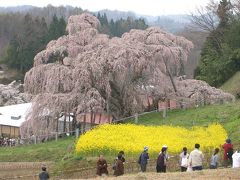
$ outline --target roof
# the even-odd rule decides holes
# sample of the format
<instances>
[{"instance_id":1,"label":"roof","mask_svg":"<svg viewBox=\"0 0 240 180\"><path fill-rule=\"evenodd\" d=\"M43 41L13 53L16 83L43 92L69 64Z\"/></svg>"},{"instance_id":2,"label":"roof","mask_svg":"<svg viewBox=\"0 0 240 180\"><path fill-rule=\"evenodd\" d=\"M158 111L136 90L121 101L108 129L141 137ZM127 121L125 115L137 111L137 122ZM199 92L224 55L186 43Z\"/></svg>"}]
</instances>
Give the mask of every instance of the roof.
<instances>
[{"instance_id":1,"label":"roof","mask_svg":"<svg viewBox=\"0 0 240 180\"><path fill-rule=\"evenodd\" d=\"M25 120L25 118L31 108L32 103L23 103L25 104L21 104L6 106L0 107L0 125L4 125L11 126L20 127L21 125Z\"/></svg>"},{"instance_id":2,"label":"roof","mask_svg":"<svg viewBox=\"0 0 240 180\"><path fill-rule=\"evenodd\" d=\"M12 126L16 127L20 127L22 123L26 120L25 118L26 116L30 111L32 104L33 103L23 103L25 104L21 104L6 106L0 107L0 125ZM64 121L64 116L61 116L59 119L59 121ZM66 118L67 116L66 120L69 121L69 116L67 113ZM74 120L72 119L74 118L70 117L70 121ZM70 115L73 115L73 113L70 113Z\"/></svg>"}]
</instances>

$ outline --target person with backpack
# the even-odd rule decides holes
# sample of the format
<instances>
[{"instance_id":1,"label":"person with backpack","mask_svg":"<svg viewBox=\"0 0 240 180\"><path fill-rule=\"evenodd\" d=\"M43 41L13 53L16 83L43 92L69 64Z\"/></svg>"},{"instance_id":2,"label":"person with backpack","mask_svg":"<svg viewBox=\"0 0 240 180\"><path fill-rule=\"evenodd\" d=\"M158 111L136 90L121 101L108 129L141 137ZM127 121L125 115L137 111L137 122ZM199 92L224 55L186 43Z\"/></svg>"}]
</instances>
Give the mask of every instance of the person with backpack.
<instances>
[{"instance_id":1,"label":"person with backpack","mask_svg":"<svg viewBox=\"0 0 240 180\"><path fill-rule=\"evenodd\" d=\"M230 139L226 139L226 143L221 147L224 149L224 166L226 167L230 164L232 163L233 146L231 143L231 140Z\"/></svg>"},{"instance_id":2,"label":"person with backpack","mask_svg":"<svg viewBox=\"0 0 240 180\"><path fill-rule=\"evenodd\" d=\"M180 158L179 163L181 168L181 172L186 172L187 171L188 163L189 154L187 153L187 149L188 148L184 147L182 153L180 154Z\"/></svg>"},{"instance_id":3,"label":"person with backpack","mask_svg":"<svg viewBox=\"0 0 240 180\"><path fill-rule=\"evenodd\" d=\"M149 158L148 149L148 147L144 147L144 149L142 153L141 153L139 157L138 162L139 163L141 168L141 172L146 172L146 169Z\"/></svg>"},{"instance_id":4,"label":"person with backpack","mask_svg":"<svg viewBox=\"0 0 240 180\"><path fill-rule=\"evenodd\" d=\"M219 152L219 148L216 148L214 151L214 153L211 158L210 165L210 169L217 169L218 165L218 160L219 158L218 154Z\"/></svg>"},{"instance_id":5,"label":"person with backpack","mask_svg":"<svg viewBox=\"0 0 240 180\"><path fill-rule=\"evenodd\" d=\"M168 158L167 150L167 146L163 146L160 153L159 154L158 159L157 157L156 169L157 173L164 172L162 173L166 173L167 162Z\"/></svg>"},{"instance_id":6,"label":"person with backpack","mask_svg":"<svg viewBox=\"0 0 240 180\"><path fill-rule=\"evenodd\" d=\"M190 153L189 158L189 163L188 161L190 168L191 166L193 171L198 171L203 169L203 157L204 159L203 153L199 150L200 146L200 144L195 144L195 149Z\"/></svg>"}]
</instances>

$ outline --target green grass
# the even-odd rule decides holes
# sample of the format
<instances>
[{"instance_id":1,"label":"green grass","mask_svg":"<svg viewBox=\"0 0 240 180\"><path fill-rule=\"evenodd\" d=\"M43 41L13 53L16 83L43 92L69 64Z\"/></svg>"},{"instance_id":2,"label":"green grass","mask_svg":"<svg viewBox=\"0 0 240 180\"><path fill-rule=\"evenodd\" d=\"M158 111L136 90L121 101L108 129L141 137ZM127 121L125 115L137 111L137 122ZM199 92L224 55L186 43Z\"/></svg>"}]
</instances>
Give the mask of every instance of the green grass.
<instances>
[{"instance_id":1,"label":"green grass","mask_svg":"<svg viewBox=\"0 0 240 180\"><path fill-rule=\"evenodd\" d=\"M236 73L234 74L236 75L234 75L226 82L221 86L221 89L232 94L236 97L239 98L240 96L240 71Z\"/></svg>"},{"instance_id":2,"label":"green grass","mask_svg":"<svg viewBox=\"0 0 240 180\"><path fill-rule=\"evenodd\" d=\"M5 147L7 148L1 147L0 150L0 162L36 162L51 161L56 162L67 156L71 153L71 146L74 146L75 138L73 137L66 137L68 138L59 139L57 142L53 140L45 143L29 145L24 146L10 147Z\"/></svg>"},{"instance_id":3,"label":"green grass","mask_svg":"<svg viewBox=\"0 0 240 180\"><path fill-rule=\"evenodd\" d=\"M149 114L144 115L139 117L139 124L148 125L167 125L180 126L190 128L193 126L207 126L212 123L218 123L222 124L227 131L229 136L232 140L235 145L239 146L240 142L240 101L235 101L237 102L227 104L219 105L214 105L184 110L172 110L167 112L167 117L165 118L162 117L162 112L157 112ZM94 167L96 163L96 157L80 157L74 153L74 149L75 137L67 137L57 140L59 141L51 141L44 143L40 144L6 148L0 148L0 162L41 162L50 161L54 162L54 169L51 177L61 175L61 171L72 170L83 167ZM115 156L106 154L107 161L111 163ZM66 177L72 177L71 171L69 173L65 172ZM128 161L136 160L136 157L128 157ZM135 121L128 121L129 124ZM95 172L95 169L92 170Z\"/></svg>"},{"instance_id":4,"label":"green grass","mask_svg":"<svg viewBox=\"0 0 240 180\"><path fill-rule=\"evenodd\" d=\"M211 105L203 107L194 108L186 110L169 110L167 113L167 117L165 118L162 117L162 112L157 112L149 114L144 115L139 117L139 124L148 125L167 125L180 126L190 128L193 126L207 126L213 123L218 123L222 124L225 129L226 129L229 136L235 144L240 142L239 132L240 134L240 101L236 101L235 103L232 103L220 105ZM134 121L129 121L132 122Z\"/></svg>"},{"instance_id":5,"label":"green grass","mask_svg":"<svg viewBox=\"0 0 240 180\"><path fill-rule=\"evenodd\" d=\"M167 125L180 126L190 128L193 126L207 126L212 123L218 123L222 124L227 131L229 136L232 140L234 144L238 144L239 146L240 140L239 134L240 132L240 101L235 101L237 102L227 104L219 105L214 105L184 110L172 110L167 112L167 117L165 118L162 117L162 112L157 112L149 114L144 115L139 117L139 124L150 125ZM82 158L75 155L74 150L75 137L66 137L68 138L59 139L59 141L50 141L45 143L33 145L29 145L17 147L5 148L0 148L0 162L14 162L18 161L27 162L25 161L32 162L51 161L59 163L59 168L60 166L64 167L66 163L67 164L78 164ZM91 164L91 159L89 160L85 159L85 163L87 160Z\"/></svg>"}]
</instances>

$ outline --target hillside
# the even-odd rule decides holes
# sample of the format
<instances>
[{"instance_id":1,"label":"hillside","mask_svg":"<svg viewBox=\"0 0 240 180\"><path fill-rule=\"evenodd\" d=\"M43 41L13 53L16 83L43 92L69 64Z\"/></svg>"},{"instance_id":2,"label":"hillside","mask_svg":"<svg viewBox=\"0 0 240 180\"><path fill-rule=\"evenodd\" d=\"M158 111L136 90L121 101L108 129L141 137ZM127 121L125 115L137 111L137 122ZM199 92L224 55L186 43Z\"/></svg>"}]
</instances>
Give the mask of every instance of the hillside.
<instances>
[{"instance_id":1,"label":"hillside","mask_svg":"<svg viewBox=\"0 0 240 180\"><path fill-rule=\"evenodd\" d=\"M227 81L221 86L221 89L232 94L237 98L239 98L240 96L240 71L239 71L236 73Z\"/></svg>"},{"instance_id":2,"label":"hillside","mask_svg":"<svg viewBox=\"0 0 240 180\"><path fill-rule=\"evenodd\" d=\"M206 126L212 123L218 123L222 124L227 131L234 144L240 145L239 144L240 114L240 101L230 104L218 105L214 105L203 107L196 108L185 110L174 110L167 113L168 117L163 120L161 113L158 112L149 114L139 117L139 124L150 125L167 125L180 126L190 128L194 125L195 126ZM60 160L74 149L73 145L75 141L74 137L70 137L65 139L57 141L58 142L52 141L41 144L24 146L20 147L10 148L0 148L0 162L9 161L15 162L16 161L38 161L38 162L47 160L56 162ZM128 123L132 123L129 120ZM31 156L28 155L31 154Z\"/></svg>"},{"instance_id":3,"label":"hillside","mask_svg":"<svg viewBox=\"0 0 240 180\"><path fill-rule=\"evenodd\" d=\"M239 143L239 139L240 117L240 111L239 113L240 105L240 101L236 101L235 103L231 103L222 105L213 105L202 107L194 108L186 110L177 110L169 111L167 114L167 118L162 118L162 114L157 112L145 115L139 118L139 122L140 124L149 125L166 125L181 126L185 127L190 128L193 126L203 126L205 127L212 123L220 123L226 129L229 136L233 141L235 143Z\"/></svg>"},{"instance_id":4,"label":"hillside","mask_svg":"<svg viewBox=\"0 0 240 180\"><path fill-rule=\"evenodd\" d=\"M55 162L60 160L69 153L71 152L71 149L74 145L75 138L71 137L61 139L56 142L55 140L40 144L33 144L24 146L5 148L0 147L0 162L36 162L51 161Z\"/></svg>"},{"instance_id":5,"label":"hillside","mask_svg":"<svg viewBox=\"0 0 240 180\"><path fill-rule=\"evenodd\" d=\"M52 178L56 173L60 176L66 178L93 177L95 173L95 167L96 157L88 157L88 158L76 156L74 152L74 147L75 137L67 137L69 138L59 139L59 141L50 141L46 143L34 145L29 145L20 147L4 148L0 148L0 162L47 162L45 161L55 162L54 168L51 169ZM139 118L139 124L150 125L164 125L164 124L176 126L182 126L190 129L194 125L203 126L207 126L208 124L217 122L223 125L235 145L239 146L240 111L239 113L240 105L240 100L234 103L221 105L214 105L190 109L184 110L178 110L168 111L167 118L163 119L162 114L158 112L145 115ZM180 174L176 173L169 173L165 175L158 175L154 173L147 174L148 178L144 177L140 174L127 176L130 179L135 179L140 176L144 179L148 179L150 177L154 178L162 178L175 179ZM190 175L185 174L186 179L191 179L192 177L199 178L215 178L219 177L217 171L204 171L203 173L199 174L194 173ZM126 172L127 174L135 172L139 172L137 164L132 162L136 158L126 155L130 163L126 164ZM236 177L236 172L233 170L219 170L223 175L228 174L232 177ZM177 164L177 159L173 158L171 166L172 171L177 168L175 161ZM155 162L154 159L150 164L149 170L152 172L155 168ZM107 156L107 161L111 163L114 157ZM19 175L23 172L28 175L30 171L19 171ZM12 173L6 173L6 177L12 176ZM110 167L110 174L113 174ZM130 123L135 121L129 121ZM36 168L32 170L36 171ZM62 172L60 174L56 172Z\"/></svg>"}]
</instances>

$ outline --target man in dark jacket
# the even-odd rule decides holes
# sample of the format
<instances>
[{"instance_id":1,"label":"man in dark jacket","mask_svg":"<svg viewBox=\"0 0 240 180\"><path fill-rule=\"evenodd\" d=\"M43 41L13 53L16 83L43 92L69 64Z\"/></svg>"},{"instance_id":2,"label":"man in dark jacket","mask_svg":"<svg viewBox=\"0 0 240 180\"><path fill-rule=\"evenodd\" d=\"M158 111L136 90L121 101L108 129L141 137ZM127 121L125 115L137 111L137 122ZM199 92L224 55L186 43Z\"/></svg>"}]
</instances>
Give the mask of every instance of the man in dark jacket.
<instances>
[{"instance_id":1,"label":"man in dark jacket","mask_svg":"<svg viewBox=\"0 0 240 180\"><path fill-rule=\"evenodd\" d=\"M163 172L165 173L166 171L166 162L168 158L168 155L166 154L167 148L165 145L163 148L162 146L162 149L157 159L157 162L156 169L158 173Z\"/></svg>"},{"instance_id":2,"label":"man in dark jacket","mask_svg":"<svg viewBox=\"0 0 240 180\"><path fill-rule=\"evenodd\" d=\"M42 166L42 171L39 175L39 179L41 180L45 180L49 179L49 175L47 171L46 172L46 167L44 166Z\"/></svg>"},{"instance_id":3,"label":"man in dark jacket","mask_svg":"<svg viewBox=\"0 0 240 180\"><path fill-rule=\"evenodd\" d=\"M149 159L148 148L149 147L144 147L144 150L139 157L138 163L140 164L141 170L142 172L146 172L146 167Z\"/></svg>"}]
</instances>

